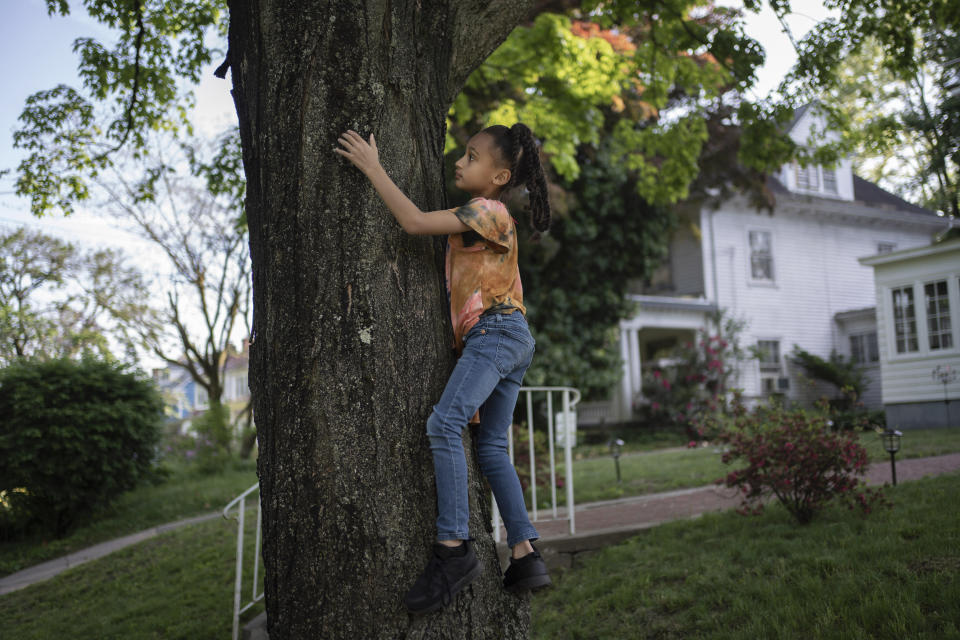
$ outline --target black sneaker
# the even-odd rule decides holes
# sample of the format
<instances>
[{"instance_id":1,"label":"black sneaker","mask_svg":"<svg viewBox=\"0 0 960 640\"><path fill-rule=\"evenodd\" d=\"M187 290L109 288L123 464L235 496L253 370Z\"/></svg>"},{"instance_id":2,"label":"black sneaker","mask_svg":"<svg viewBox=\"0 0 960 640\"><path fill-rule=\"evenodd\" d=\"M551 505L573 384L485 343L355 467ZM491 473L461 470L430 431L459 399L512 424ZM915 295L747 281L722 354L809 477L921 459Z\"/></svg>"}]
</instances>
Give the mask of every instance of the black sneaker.
<instances>
[{"instance_id":1,"label":"black sneaker","mask_svg":"<svg viewBox=\"0 0 960 640\"><path fill-rule=\"evenodd\" d=\"M540 553L535 548L532 552L518 559L511 557L509 566L504 574L503 584L506 590L513 592L528 590L536 590L550 586L552 583Z\"/></svg>"},{"instance_id":2,"label":"black sneaker","mask_svg":"<svg viewBox=\"0 0 960 640\"><path fill-rule=\"evenodd\" d=\"M462 556L456 555L461 549L447 547L439 543L434 543L431 558L426 568L405 596L404 602L409 612L418 614L427 613L449 605L454 595L478 576L482 568L480 563L468 541L463 541L466 551Z\"/></svg>"}]
</instances>

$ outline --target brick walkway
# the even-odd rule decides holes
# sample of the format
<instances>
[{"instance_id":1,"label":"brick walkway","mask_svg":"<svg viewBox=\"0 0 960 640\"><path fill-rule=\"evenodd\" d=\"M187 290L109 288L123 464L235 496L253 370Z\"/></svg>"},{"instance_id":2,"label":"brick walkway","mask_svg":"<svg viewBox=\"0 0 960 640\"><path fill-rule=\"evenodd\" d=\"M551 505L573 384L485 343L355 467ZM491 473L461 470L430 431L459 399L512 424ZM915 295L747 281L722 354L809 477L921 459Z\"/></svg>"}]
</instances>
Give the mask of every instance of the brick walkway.
<instances>
[{"instance_id":1,"label":"brick walkway","mask_svg":"<svg viewBox=\"0 0 960 640\"><path fill-rule=\"evenodd\" d=\"M573 555L619 542L646 528L672 520L694 517L706 512L734 508L740 504L736 490L717 485L579 505L576 509L575 526L576 534L570 535L568 521L564 519L550 520L542 519L534 523L542 538L537 544L550 564L557 566L571 566ZM898 483L960 470L960 453L941 456L898 460L896 466ZM891 468L889 462L871 464L864 479L871 485L880 485L891 481ZM552 510L540 510L540 517L552 517ZM558 509L559 518L565 518L565 509ZM501 542L501 555L505 558L506 547ZM501 527L501 541L506 539L506 532Z\"/></svg>"}]
</instances>

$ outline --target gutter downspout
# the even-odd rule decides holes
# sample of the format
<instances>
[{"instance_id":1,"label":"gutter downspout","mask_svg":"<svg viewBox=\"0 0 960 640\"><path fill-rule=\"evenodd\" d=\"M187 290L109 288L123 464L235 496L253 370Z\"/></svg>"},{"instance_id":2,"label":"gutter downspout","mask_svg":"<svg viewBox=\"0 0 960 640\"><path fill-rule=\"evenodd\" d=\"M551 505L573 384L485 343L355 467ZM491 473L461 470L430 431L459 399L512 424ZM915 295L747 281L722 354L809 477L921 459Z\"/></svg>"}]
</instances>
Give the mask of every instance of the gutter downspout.
<instances>
[{"instance_id":1,"label":"gutter downspout","mask_svg":"<svg viewBox=\"0 0 960 640\"><path fill-rule=\"evenodd\" d=\"M716 209L711 209L709 212L709 228L710 238L711 260L711 266L713 285L714 302L719 309L719 299L717 275L716 250L713 220Z\"/></svg>"}]
</instances>

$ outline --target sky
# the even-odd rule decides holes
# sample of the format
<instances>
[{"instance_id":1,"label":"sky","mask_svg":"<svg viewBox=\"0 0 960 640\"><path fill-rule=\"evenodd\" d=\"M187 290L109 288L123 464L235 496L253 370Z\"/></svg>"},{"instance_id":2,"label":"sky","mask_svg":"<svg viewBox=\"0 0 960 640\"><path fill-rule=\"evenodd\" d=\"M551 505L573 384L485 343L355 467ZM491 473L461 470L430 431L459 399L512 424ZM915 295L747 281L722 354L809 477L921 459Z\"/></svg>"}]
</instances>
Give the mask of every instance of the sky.
<instances>
[{"instance_id":1,"label":"sky","mask_svg":"<svg viewBox=\"0 0 960 640\"><path fill-rule=\"evenodd\" d=\"M78 36L109 40L110 32L85 15L77 2L70 3L77 11L68 17L48 16L44 0L0 0L0 59L4 60L3 90L0 94L0 169L14 170L0 178L0 228L10 229L23 226L41 230L87 248L111 248L125 250L132 263L148 274L163 275L165 261L159 249L136 234L121 228L115 219L81 208L68 217L57 214L38 219L30 213L28 200L14 194L15 168L26 154L13 147L13 133L27 97L38 91L52 88L61 83L81 88L76 71L77 57L72 50L72 43ZM772 11L767 8L758 14L747 13L746 32L766 49L766 62L759 72L754 97L764 96L776 87L795 62L796 53ZM222 62L216 59L202 75L203 80L195 91L197 103L194 121L200 134L215 135L237 120L230 92L230 76L218 80L212 72ZM786 19L797 40L819 21L832 14L817 0L793 0L794 14ZM154 357L141 363L145 370L162 365L162 361ZM743 5L736 0L718 0L718 5L738 7ZM238 347L241 336L236 334L233 341Z\"/></svg>"}]
</instances>

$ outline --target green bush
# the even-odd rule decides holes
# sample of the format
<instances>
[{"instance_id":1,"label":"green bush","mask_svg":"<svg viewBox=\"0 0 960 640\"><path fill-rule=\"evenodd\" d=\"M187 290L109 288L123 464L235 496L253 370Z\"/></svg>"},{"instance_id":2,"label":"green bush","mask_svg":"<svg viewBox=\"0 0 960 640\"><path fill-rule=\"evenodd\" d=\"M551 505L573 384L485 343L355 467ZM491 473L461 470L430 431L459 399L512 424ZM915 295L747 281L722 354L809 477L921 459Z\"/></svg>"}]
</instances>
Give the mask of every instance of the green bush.
<instances>
[{"instance_id":1,"label":"green bush","mask_svg":"<svg viewBox=\"0 0 960 640\"><path fill-rule=\"evenodd\" d=\"M229 407L219 402L213 402L206 411L192 420L192 427L196 434L194 463L198 472L202 474L215 474L223 471L231 459L231 447L232 437L229 420Z\"/></svg>"},{"instance_id":2,"label":"green bush","mask_svg":"<svg viewBox=\"0 0 960 640\"><path fill-rule=\"evenodd\" d=\"M125 366L85 357L81 362L65 359L20 361L0 370L0 479L0 536L10 539L38 528L61 538L87 513L110 504L114 498L153 477L153 465L161 433L163 402L153 383L123 370Z\"/></svg>"},{"instance_id":3,"label":"green bush","mask_svg":"<svg viewBox=\"0 0 960 640\"><path fill-rule=\"evenodd\" d=\"M838 431L874 431L877 427L886 428L886 416L884 410L855 409L846 411L835 411L830 414L830 419L832 423L832 429Z\"/></svg>"}]
</instances>

